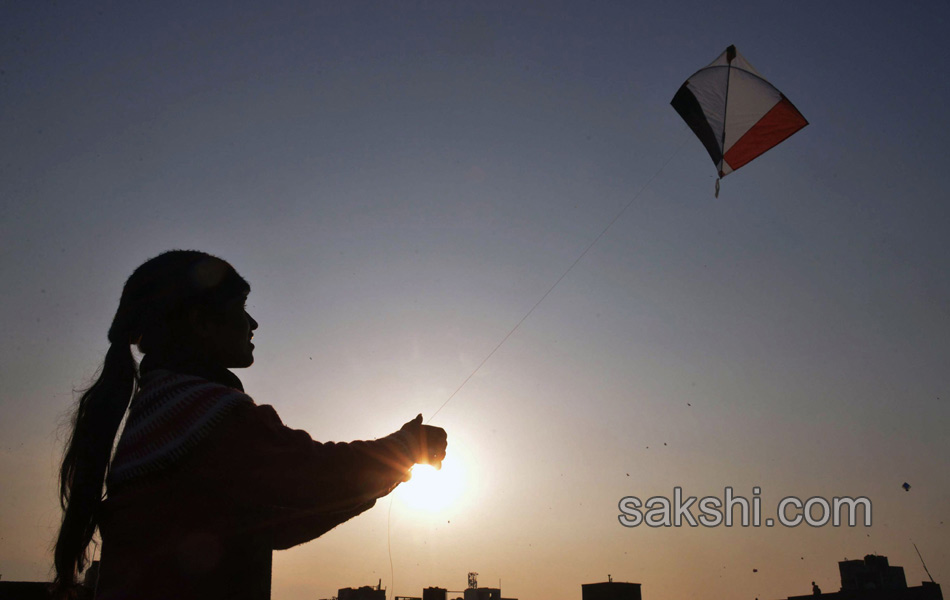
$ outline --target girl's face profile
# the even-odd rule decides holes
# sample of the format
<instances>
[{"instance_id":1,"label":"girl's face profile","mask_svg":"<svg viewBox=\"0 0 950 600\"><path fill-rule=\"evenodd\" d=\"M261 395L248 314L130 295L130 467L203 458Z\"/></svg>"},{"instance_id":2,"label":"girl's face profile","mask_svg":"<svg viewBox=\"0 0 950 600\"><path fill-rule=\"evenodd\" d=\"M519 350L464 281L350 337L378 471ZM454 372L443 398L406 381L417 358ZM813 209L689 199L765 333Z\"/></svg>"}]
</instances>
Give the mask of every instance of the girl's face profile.
<instances>
[{"instance_id":1,"label":"girl's face profile","mask_svg":"<svg viewBox=\"0 0 950 600\"><path fill-rule=\"evenodd\" d=\"M206 321L204 327L205 350L208 358L220 366L227 368L240 368L250 366L253 362L253 354L254 344L250 341L258 324L246 311L247 294L243 294L228 301L221 312Z\"/></svg>"}]
</instances>

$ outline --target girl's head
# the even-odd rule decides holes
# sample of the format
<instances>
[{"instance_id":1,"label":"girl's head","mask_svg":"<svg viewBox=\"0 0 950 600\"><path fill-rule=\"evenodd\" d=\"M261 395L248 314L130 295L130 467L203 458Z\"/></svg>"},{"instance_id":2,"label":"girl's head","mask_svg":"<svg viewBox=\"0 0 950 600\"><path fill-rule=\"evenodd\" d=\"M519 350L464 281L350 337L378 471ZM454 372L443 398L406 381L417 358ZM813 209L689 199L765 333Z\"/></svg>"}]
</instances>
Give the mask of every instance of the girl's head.
<instances>
[{"instance_id":1,"label":"girl's head","mask_svg":"<svg viewBox=\"0 0 950 600\"><path fill-rule=\"evenodd\" d=\"M108 333L110 345L98 378L80 397L60 471L60 497L64 515L54 553L57 588L67 590L74 585L77 571L83 571L86 559L86 550L96 530L105 479L117 431L138 383L138 369L131 350L133 344L156 364L190 361L213 367L246 367L253 363L251 336L258 323L244 310L249 286L226 261L202 252L173 250L151 259L135 270L124 286L118 308Z\"/></svg>"},{"instance_id":2,"label":"girl's head","mask_svg":"<svg viewBox=\"0 0 950 600\"><path fill-rule=\"evenodd\" d=\"M146 262L133 273L125 284L117 312L109 331L109 341L113 344L136 344L141 352L154 355L161 360L193 359L223 367L246 367L253 363L251 337L258 324L246 312L244 306L250 286L226 261L202 252L176 250L164 253Z\"/></svg>"}]
</instances>

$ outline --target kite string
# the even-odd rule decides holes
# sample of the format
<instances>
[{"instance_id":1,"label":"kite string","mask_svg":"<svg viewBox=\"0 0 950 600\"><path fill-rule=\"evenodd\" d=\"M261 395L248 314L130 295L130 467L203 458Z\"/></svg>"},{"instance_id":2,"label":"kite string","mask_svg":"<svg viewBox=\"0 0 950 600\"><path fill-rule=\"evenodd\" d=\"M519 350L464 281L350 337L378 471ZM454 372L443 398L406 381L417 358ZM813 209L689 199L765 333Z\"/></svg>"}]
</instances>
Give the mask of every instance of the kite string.
<instances>
[{"instance_id":1,"label":"kite string","mask_svg":"<svg viewBox=\"0 0 950 600\"><path fill-rule=\"evenodd\" d=\"M395 588L393 560L391 542L391 519L394 496L390 496L390 500L387 521L387 542L391 574L390 587L391 585L390 600L392 600Z\"/></svg>"},{"instance_id":2,"label":"kite string","mask_svg":"<svg viewBox=\"0 0 950 600\"><path fill-rule=\"evenodd\" d=\"M458 393L474 376L512 335L568 274L573 269L653 182L668 165L679 152L689 138L685 137L682 141L656 172L611 220L597 236L580 254L540 298L508 332L430 417L424 423L429 423ZM387 522L387 542L391 574L390 583L391 587L390 600L394 599L394 567L391 540L391 522L394 493L390 498Z\"/></svg>"},{"instance_id":3,"label":"kite string","mask_svg":"<svg viewBox=\"0 0 950 600\"><path fill-rule=\"evenodd\" d=\"M920 552L915 543L912 543L921 561L924 570L930 579L932 583L935 583L934 579L927 568L925 563Z\"/></svg>"},{"instance_id":4,"label":"kite string","mask_svg":"<svg viewBox=\"0 0 950 600\"><path fill-rule=\"evenodd\" d=\"M538 300L461 383L443 403L425 422L428 423L444 408L495 353L515 332L570 272L599 241L627 210L653 182L673 159L689 138L685 136L683 140L658 170L620 210L596 237Z\"/></svg>"}]
</instances>

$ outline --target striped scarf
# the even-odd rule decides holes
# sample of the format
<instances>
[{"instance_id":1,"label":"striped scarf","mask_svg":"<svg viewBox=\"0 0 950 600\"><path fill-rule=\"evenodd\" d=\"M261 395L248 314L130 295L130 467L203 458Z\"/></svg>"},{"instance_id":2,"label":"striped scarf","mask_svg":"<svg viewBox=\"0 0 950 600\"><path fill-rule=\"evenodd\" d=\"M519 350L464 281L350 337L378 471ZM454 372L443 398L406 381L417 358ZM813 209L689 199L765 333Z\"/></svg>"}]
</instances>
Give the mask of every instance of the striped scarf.
<instances>
[{"instance_id":1,"label":"striped scarf","mask_svg":"<svg viewBox=\"0 0 950 600\"><path fill-rule=\"evenodd\" d=\"M221 422L233 408L245 404L253 404L253 399L237 389L194 376L157 369L143 375L140 390L132 401L126 424L119 441L109 474L109 485L120 485L169 468L183 458Z\"/></svg>"}]
</instances>

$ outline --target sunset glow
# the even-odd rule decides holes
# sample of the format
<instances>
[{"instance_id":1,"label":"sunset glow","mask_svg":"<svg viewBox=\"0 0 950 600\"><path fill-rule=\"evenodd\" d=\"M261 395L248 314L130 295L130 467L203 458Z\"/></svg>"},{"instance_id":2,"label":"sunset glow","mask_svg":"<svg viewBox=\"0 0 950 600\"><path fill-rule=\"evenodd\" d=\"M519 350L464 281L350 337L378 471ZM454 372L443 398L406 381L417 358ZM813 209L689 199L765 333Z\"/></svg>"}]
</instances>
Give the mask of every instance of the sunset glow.
<instances>
[{"instance_id":1,"label":"sunset glow","mask_svg":"<svg viewBox=\"0 0 950 600\"><path fill-rule=\"evenodd\" d=\"M412 479L399 487L396 492L397 498L406 506L420 511L435 512L452 507L459 499L465 490L465 471L460 461L450 456L444 460L441 470L437 470L433 467L428 465L416 465L412 471Z\"/></svg>"}]
</instances>

